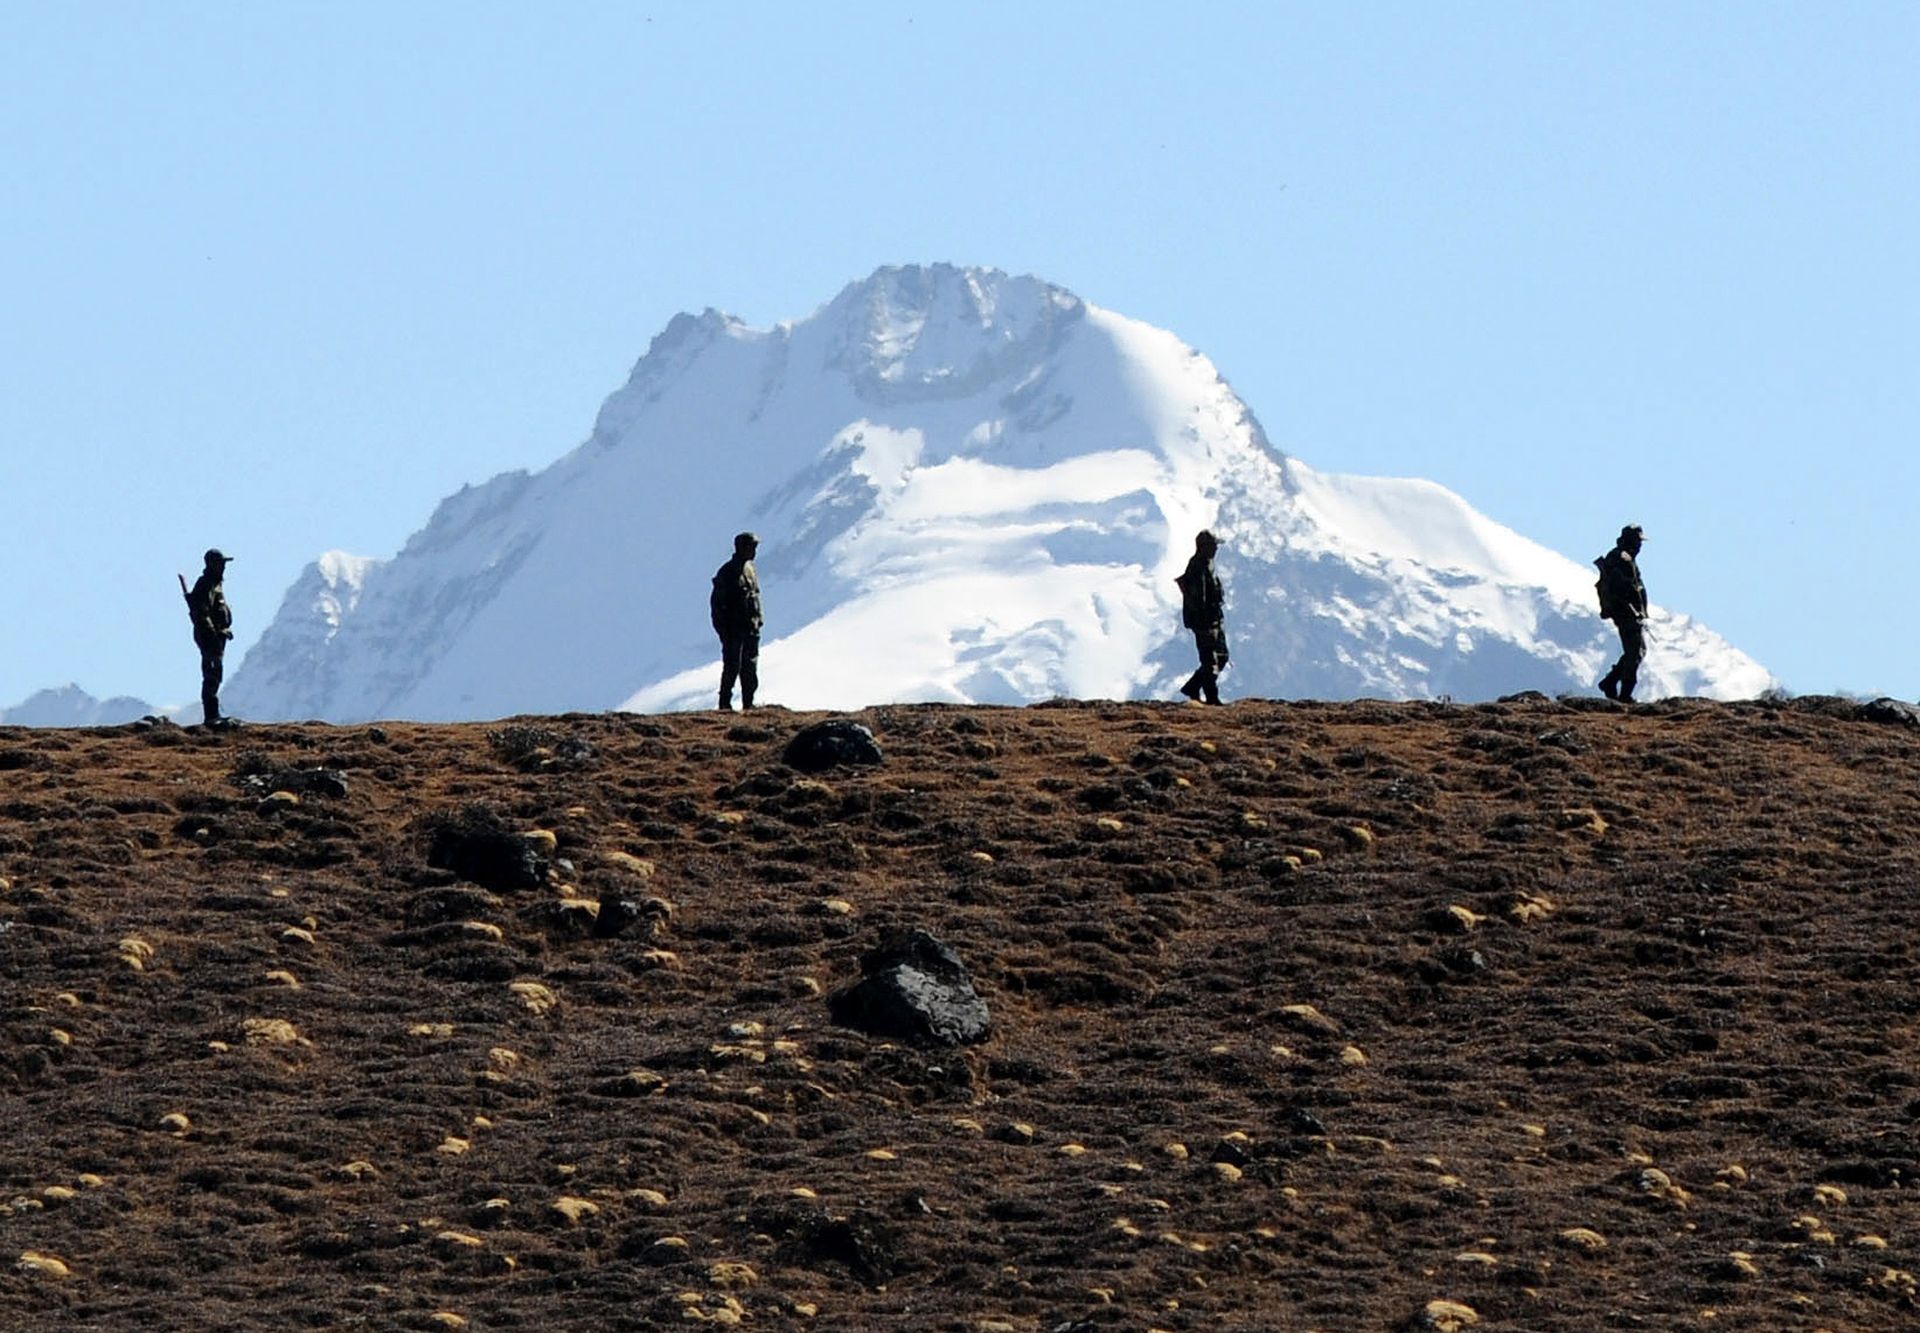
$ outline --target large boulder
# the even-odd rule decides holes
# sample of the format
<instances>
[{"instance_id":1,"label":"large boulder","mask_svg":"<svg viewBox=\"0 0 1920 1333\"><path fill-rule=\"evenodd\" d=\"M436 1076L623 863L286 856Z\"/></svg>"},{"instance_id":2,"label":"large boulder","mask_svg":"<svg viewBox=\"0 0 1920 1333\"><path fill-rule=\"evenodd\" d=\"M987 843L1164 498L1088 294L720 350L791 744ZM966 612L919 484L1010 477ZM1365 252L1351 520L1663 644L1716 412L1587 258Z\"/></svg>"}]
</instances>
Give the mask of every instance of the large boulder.
<instances>
[{"instance_id":1,"label":"large boulder","mask_svg":"<svg viewBox=\"0 0 1920 1333\"><path fill-rule=\"evenodd\" d=\"M806 773L816 773L841 765L877 765L884 762L884 755L873 733L866 726L844 719L832 719L805 727L792 738L783 755L784 762L790 767Z\"/></svg>"},{"instance_id":2,"label":"large boulder","mask_svg":"<svg viewBox=\"0 0 1920 1333\"><path fill-rule=\"evenodd\" d=\"M498 893L535 888L546 882L549 863L541 841L505 827L495 815L481 807L470 807L463 811L429 819L428 864Z\"/></svg>"},{"instance_id":3,"label":"large boulder","mask_svg":"<svg viewBox=\"0 0 1920 1333\"><path fill-rule=\"evenodd\" d=\"M968 971L952 949L922 928L889 936L862 958L862 980L830 996L830 1012L835 1022L880 1037L901 1039L923 1045L944 1046L975 1044L990 1036L991 1022L987 1006L973 988Z\"/></svg>"},{"instance_id":4,"label":"large boulder","mask_svg":"<svg viewBox=\"0 0 1920 1333\"><path fill-rule=\"evenodd\" d=\"M1900 725L1920 729L1920 706L1887 697L1882 697L1860 706L1859 714L1864 720Z\"/></svg>"}]
</instances>

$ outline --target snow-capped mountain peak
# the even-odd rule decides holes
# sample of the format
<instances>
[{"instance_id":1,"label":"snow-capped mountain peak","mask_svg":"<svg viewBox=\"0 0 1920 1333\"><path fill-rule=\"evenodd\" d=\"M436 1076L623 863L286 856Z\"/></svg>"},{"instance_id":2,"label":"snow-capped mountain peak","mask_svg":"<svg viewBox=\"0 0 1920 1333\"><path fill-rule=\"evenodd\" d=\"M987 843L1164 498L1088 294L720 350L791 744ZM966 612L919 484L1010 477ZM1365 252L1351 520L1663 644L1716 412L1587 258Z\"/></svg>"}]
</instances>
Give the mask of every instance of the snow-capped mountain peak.
<instances>
[{"instance_id":1,"label":"snow-capped mountain peak","mask_svg":"<svg viewBox=\"0 0 1920 1333\"><path fill-rule=\"evenodd\" d=\"M691 707L711 703L719 655L705 615L708 581L738 529L757 529L767 614L761 670L764 702L835 708L907 698L1015 702L1062 694L1093 697L1165 696L1192 666L1172 582L1203 526L1220 533L1235 661L1224 681L1231 695L1485 697L1514 690L1588 688L1614 650L1611 630L1592 613L1592 571L1497 525L1431 482L1337 477L1281 455L1209 361L1171 334L1098 307L1037 278L946 265L883 267L803 319L758 330L716 311L674 317L600 412L587 442L538 473L510 473L451 495L391 562L328 555L307 571L228 687L228 705L242 716L467 718L574 709ZM1771 683L1766 671L1696 624L1663 614L1642 691L1748 695Z\"/></svg>"}]
</instances>

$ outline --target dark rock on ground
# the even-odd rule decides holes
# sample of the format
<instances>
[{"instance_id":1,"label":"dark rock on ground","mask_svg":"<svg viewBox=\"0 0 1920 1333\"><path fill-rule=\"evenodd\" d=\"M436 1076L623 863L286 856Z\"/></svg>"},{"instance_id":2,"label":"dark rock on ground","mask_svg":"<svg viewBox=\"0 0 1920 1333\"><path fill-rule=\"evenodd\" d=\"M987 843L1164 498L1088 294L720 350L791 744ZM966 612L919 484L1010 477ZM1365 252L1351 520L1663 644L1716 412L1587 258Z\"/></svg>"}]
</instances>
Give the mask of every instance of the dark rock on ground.
<instances>
[{"instance_id":1,"label":"dark rock on ground","mask_svg":"<svg viewBox=\"0 0 1920 1333\"><path fill-rule=\"evenodd\" d=\"M467 880L497 892L528 889L539 886L546 878L548 863L538 846L521 833L506 829L493 814L485 810L471 809L430 821L430 837L427 861L430 866L450 871Z\"/></svg>"},{"instance_id":2,"label":"dark rock on ground","mask_svg":"<svg viewBox=\"0 0 1920 1333\"><path fill-rule=\"evenodd\" d=\"M1869 721L1894 724L1920 729L1920 706L1883 696L1861 706L1859 712L1860 717Z\"/></svg>"},{"instance_id":3,"label":"dark rock on ground","mask_svg":"<svg viewBox=\"0 0 1920 1333\"><path fill-rule=\"evenodd\" d=\"M872 732L863 725L843 719L832 719L804 728L793 737L783 755L784 761L791 767L807 773L817 773L841 765L877 765L884 762L884 754Z\"/></svg>"},{"instance_id":4,"label":"dark rock on ground","mask_svg":"<svg viewBox=\"0 0 1920 1333\"><path fill-rule=\"evenodd\" d=\"M974 989L966 967L949 947L921 928L889 937L862 958L862 980L830 997L830 1011L835 1022L874 1035L936 1045L972 1044L985 1040L992 1029L987 1006Z\"/></svg>"}]
</instances>

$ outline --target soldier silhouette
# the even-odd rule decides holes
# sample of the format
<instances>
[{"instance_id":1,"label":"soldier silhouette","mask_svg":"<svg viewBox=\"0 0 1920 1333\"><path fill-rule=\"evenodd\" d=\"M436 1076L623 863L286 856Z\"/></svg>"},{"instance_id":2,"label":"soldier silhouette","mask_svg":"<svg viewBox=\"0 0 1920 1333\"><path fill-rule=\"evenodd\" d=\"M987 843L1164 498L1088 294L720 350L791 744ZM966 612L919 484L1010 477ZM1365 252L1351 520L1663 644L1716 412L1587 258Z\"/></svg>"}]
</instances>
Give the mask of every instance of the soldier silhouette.
<instances>
[{"instance_id":1,"label":"soldier silhouette","mask_svg":"<svg viewBox=\"0 0 1920 1333\"><path fill-rule=\"evenodd\" d=\"M710 599L711 623L721 642L724 657L717 707L730 712L735 681L740 685L743 709L753 709L757 683L757 659L763 619L760 590L753 560L758 544L757 536L749 531L735 535L733 556L717 570L713 578Z\"/></svg>"},{"instance_id":2,"label":"soldier silhouette","mask_svg":"<svg viewBox=\"0 0 1920 1333\"><path fill-rule=\"evenodd\" d=\"M1191 701L1203 699L1207 704L1219 705L1218 674L1229 662L1229 653L1224 624L1224 589L1211 563L1219 545L1212 532L1203 530L1196 537L1194 554L1176 581L1182 592L1183 625L1194 633L1200 668L1179 688Z\"/></svg>"},{"instance_id":3,"label":"soldier silhouette","mask_svg":"<svg viewBox=\"0 0 1920 1333\"><path fill-rule=\"evenodd\" d=\"M1596 585L1603 619L1612 620L1619 634L1623 652L1618 660L1597 686L1608 699L1632 703L1638 670L1645 656L1645 622L1647 618L1647 596L1636 561L1645 537L1639 525L1627 525L1622 529L1612 551L1594 561L1601 574Z\"/></svg>"},{"instance_id":4,"label":"soldier silhouette","mask_svg":"<svg viewBox=\"0 0 1920 1333\"><path fill-rule=\"evenodd\" d=\"M216 548L205 551L203 572L189 590L182 575L180 581L192 624L194 640L200 652L203 714L206 726L217 726L223 722L218 696L223 679L223 660L226 644L233 638L231 610L223 591L224 569L231 559Z\"/></svg>"}]
</instances>

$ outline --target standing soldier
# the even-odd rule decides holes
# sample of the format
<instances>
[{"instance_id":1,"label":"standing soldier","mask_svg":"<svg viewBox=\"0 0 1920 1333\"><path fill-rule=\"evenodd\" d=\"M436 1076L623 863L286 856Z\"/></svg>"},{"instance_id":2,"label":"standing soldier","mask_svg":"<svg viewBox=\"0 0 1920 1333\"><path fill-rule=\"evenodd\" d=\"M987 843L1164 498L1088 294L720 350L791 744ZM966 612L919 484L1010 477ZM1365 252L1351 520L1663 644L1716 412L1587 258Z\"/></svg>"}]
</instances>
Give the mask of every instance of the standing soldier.
<instances>
[{"instance_id":1,"label":"standing soldier","mask_svg":"<svg viewBox=\"0 0 1920 1333\"><path fill-rule=\"evenodd\" d=\"M201 695L205 724L212 727L222 722L217 694L223 679L223 657L226 644L233 638L231 611L223 590L224 569L231 559L217 549L209 549L204 556L204 570L189 591L182 576L180 580L192 623L194 640L200 652L202 684Z\"/></svg>"},{"instance_id":2,"label":"standing soldier","mask_svg":"<svg viewBox=\"0 0 1920 1333\"><path fill-rule=\"evenodd\" d=\"M1594 561L1600 572L1597 588L1602 618L1612 620L1620 636L1623 654L1598 685L1599 690L1609 699L1632 703L1639 668L1645 654L1645 622L1648 614L1646 593L1636 562L1644 539L1641 527L1629 524L1622 529L1613 550Z\"/></svg>"},{"instance_id":3,"label":"standing soldier","mask_svg":"<svg viewBox=\"0 0 1920 1333\"><path fill-rule=\"evenodd\" d=\"M1199 669L1179 688L1191 700L1205 699L1208 704L1219 705L1218 674L1229 662L1229 653L1224 624L1224 589L1211 563L1219 545L1213 533L1203 530L1196 536L1196 551L1176 581L1181 590L1183 625L1194 633L1199 659Z\"/></svg>"},{"instance_id":4,"label":"standing soldier","mask_svg":"<svg viewBox=\"0 0 1920 1333\"><path fill-rule=\"evenodd\" d=\"M734 681L739 680L743 708L752 710L757 686L757 659L763 619L760 591L753 560L758 544L757 536L749 531L735 535L733 556L713 576L710 609L712 624L722 643L723 663L718 708L731 712Z\"/></svg>"}]
</instances>

